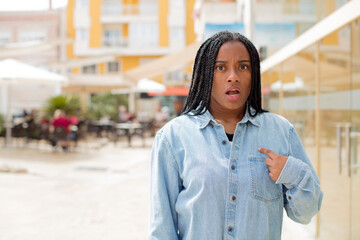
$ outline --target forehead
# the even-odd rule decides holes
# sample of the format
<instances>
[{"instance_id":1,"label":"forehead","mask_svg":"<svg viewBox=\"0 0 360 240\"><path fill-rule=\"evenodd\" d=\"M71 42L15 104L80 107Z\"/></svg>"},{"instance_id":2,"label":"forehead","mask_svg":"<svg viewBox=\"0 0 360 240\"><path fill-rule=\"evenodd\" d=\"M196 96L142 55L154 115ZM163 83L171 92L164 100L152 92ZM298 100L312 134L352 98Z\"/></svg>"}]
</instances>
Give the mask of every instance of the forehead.
<instances>
[{"instance_id":1,"label":"forehead","mask_svg":"<svg viewBox=\"0 0 360 240\"><path fill-rule=\"evenodd\" d=\"M244 44L238 41L228 41L221 45L221 46L219 49L218 54L216 60L218 60L230 58L238 58L242 60L250 60L250 56L248 51Z\"/></svg>"}]
</instances>

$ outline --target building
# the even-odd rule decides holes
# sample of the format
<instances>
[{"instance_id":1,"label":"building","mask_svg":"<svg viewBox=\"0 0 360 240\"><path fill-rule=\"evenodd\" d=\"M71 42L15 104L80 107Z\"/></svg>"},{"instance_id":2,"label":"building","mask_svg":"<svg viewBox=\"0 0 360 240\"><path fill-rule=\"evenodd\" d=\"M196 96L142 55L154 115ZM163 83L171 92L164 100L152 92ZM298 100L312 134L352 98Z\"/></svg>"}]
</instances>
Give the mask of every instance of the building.
<instances>
[{"instance_id":1,"label":"building","mask_svg":"<svg viewBox=\"0 0 360 240\"><path fill-rule=\"evenodd\" d=\"M58 10L9 12L0 12L0 60L11 58L42 68L49 69L48 64L65 58L65 46L63 46L65 34L65 26L61 23L65 21L64 9L56 9ZM25 109L38 109L43 106L45 100L54 95L61 94L61 86L33 86L12 86L9 92L5 86L0 86L0 114L6 114L8 107L8 95L12 96L11 108L20 110ZM35 92L38 94L33 94Z\"/></svg>"},{"instance_id":2,"label":"building","mask_svg":"<svg viewBox=\"0 0 360 240\"><path fill-rule=\"evenodd\" d=\"M360 1L356 0L346 1L329 1L318 1L318 8L322 13L315 25L277 52L262 62L262 78L263 84L268 90L264 97L264 102L269 110L279 113L289 119L294 125L319 175L324 195L322 207L317 219L316 236L320 239L347 239L351 240L360 239L360 178L359 174L360 148L360 51Z\"/></svg>"},{"instance_id":3,"label":"building","mask_svg":"<svg viewBox=\"0 0 360 240\"><path fill-rule=\"evenodd\" d=\"M194 0L179 1L175 0L69 0L67 8L67 37L74 39L74 43L68 45L67 50L68 64L62 65L70 71L70 86L63 90L70 92L81 92L85 103L89 93L104 92L123 87L134 87L139 79L125 76L125 73L158 58L180 50L194 42L196 37L194 31L192 15ZM172 69L152 77L151 79L169 85L183 85L185 80L182 69ZM134 105L129 107L133 109Z\"/></svg>"},{"instance_id":4,"label":"building","mask_svg":"<svg viewBox=\"0 0 360 240\"><path fill-rule=\"evenodd\" d=\"M204 40L219 31L226 30L239 32L247 36L256 46L259 50L263 59L277 51L283 46L301 34L317 22L318 18L317 5L318 1L304 0L210 0L197 0L195 6L195 29L199 40Z\"/></svg>"},{"instance_id":5,"label":"building","mask_svg":"<svg viewBox=\"0 0 360 240\"><path fill-rule=\"evenodd\" d=\"M0 12L0 49L2 46L5 51L9 48L15 48L22 49L26 47L30 48L35 46L39 43L51 43L64 37L65 32L62 23L64 20L64 9L56 9L58 10L35 11L11 12ZM24 52L14 53L6 55L1 54L0 58L15 58L18 60L35 65L41 65L45 66L49 63L56 61L63 57L64 52L59 45L52 47L42 50L36 51L35 55L33 51L28 53Z\"/></svg>"},{"instance_id":6,"label":"building","mask_svg":"<svg viewBox=\"0 0 360 240\"><path fill-rule=\"evenodd\" d=\"M251 39L259 50L261 57L263 105L265 109L283 115L294 125L319 176L324 194L323 205L313 224L307 228L318 239L360 239L360 179L359 175L360 161L360 59L360 0L253 0L197 0L195 6L195 30L199 40L203 40L216 32L223 30L238 31Z\"/></svg>"}]
</instances>

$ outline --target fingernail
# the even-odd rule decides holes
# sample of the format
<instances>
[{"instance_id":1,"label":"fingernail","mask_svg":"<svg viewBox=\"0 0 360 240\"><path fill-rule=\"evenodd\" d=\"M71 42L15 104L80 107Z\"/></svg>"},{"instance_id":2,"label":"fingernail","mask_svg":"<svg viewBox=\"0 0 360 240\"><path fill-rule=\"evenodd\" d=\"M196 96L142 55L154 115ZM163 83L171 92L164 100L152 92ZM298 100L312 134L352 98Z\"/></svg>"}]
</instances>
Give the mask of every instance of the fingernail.
<instances>
[{"instance_id":1,"label":"fingernail","mask_svg":"<svg viewBox=\"0 0 360 240\"><path fill-rule=\"evenodd\" d=\"M258 151L261 151L261 148L259 146Z\"/></svg>"}]
</instances>

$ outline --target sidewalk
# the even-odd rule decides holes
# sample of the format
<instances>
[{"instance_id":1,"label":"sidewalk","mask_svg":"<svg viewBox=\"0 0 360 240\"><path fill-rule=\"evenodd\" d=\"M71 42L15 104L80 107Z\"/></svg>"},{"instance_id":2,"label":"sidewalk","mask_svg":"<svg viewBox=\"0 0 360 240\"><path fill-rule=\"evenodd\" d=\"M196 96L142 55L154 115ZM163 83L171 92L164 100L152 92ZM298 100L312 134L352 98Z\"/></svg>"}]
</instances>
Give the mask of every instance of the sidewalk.
<instances>
[{"instance_id":1,"label":"sidewalk","mask_svg":"<svg viewBox=\"0 0 360 240\"><path fill-rule=\"evenodd\" d=\"M0 148L0 168L7 168L20 171L9 173L0 172L0 203L1 207L0 216L0 239L31 240L77 240L81 239L92 240L147 240L149 179L149 168L152 139L147 139L145 148L140 147L142 142L134 139L133 148L128 148L126 142L119 142L116 146L112 143L101 143L98 150L94 146L79 148L76 152L64 153L43 149L19 148L8 150ZM303 227L284 218L283 240L314 240L309 237L313 225Z\"/></svg>"}]
</instances>

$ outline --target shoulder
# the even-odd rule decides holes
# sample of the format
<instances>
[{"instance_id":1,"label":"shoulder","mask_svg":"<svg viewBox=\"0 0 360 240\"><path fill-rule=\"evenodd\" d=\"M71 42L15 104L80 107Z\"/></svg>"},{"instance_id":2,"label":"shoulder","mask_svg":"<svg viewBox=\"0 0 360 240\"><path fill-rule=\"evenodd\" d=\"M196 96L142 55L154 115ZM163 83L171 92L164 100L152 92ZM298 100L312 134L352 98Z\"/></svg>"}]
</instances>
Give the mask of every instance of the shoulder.
<instances>
[{"instance_id":1,"label":"shoulder","mask_svg":"<svg viewBox=\"0 0 360 240\"><path fill-rule=\"evenodd\" d=\"M197 116L190 115L186 114L188 115L182 115L175 118L171 120L162 127L157 133L158 137L161 138L166 138L167 141L171 144L177 145L182 143L183 142L188 140L194 138L196 134L199 130L199 126L200 126Z\"/></svg>"},{"instance_id":2,"label":"shoulder","mask_svg":"<svg viewBox=\"0 0 360 240\"><path fill-rule=\"evenodd\" d=\"M293 126L285 117L274 113L268 112L263 112L265 113L260 113L259 117L261 122L261 126L267 128L269 128L275 131L280 130L286 131L287 132L294 127Z\"/></svg>"},{"instance_id":3,"label":"shoulder","mask_svg":"<svg viewBox=\"0 0 360 240\"><path fill-rule=\"evenodd\" d=\"M198 125L196 122L196 117L191 115L181 115L171 120L164 125L158 132L158 134L165 135L173 134L182 131L189 131L192 127L196 127Z\"/></svg>"},{"instance_id":4,"label":"shoulder","mask_svg":"<svg viewBox=\"0 0 360 240\"><path fill-rule=\"evenodd\" d=\"M283 124L287 125L291 124L286 118L282 116L275 113L269 112L265 112L260 114L262 117L264 122L275 122L279 124Z\"/></svg>"}]
</instances>

